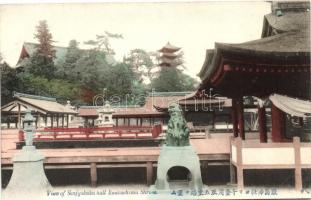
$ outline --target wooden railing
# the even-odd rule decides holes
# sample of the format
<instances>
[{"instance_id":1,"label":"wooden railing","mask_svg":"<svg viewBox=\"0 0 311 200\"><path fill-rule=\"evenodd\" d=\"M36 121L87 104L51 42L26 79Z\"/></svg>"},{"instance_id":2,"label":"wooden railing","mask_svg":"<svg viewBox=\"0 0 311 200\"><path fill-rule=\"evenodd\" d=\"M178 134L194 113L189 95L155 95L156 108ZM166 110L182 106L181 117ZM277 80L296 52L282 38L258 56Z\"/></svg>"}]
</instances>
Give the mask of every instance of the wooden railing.
<instances>
[{"instance_id":1,"label":"wooden railing","mask_svg":"<svg viewBox=\"0 0 311 200\"><path fill-rule=\"evenodd\" d=\"M232 165L236 166L237 172L237 183L239 188L243 188L244 186L243 170L250 169L295 169L295 188L299 191L302 187L302 180L301 169L311 169L311 143L301 143L299 137L294 137L292 142L268 143L261 143L258 141L248 141L246 140L242 141L241 138L232 138L231 143L231 155L230 159Z\"/></svg>"},{"instance_id":2,"label":"wooden railing","mask_svg":"<svg viewBox=\"0 0 311 200\"><path fill-rule=\"evenodd\" d=\"M128 126L108 127L80 128L47 128L36 130L34 141L58 140L90 140L111 139L132 139L153 138L157 138L161 134L162 130L162 125L156 125L154 126ZM20 131L19 136L19 141L24 141L24 135L23 131Z\"/></svg>"}]
</instances>

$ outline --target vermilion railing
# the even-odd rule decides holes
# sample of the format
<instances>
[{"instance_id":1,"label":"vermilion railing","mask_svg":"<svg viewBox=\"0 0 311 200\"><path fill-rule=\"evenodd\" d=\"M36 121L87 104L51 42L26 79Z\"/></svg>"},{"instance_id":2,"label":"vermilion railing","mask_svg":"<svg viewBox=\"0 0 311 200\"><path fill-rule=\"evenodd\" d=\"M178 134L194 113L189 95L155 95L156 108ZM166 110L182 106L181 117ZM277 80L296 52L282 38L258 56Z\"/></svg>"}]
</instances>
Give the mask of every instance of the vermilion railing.
<instances>
[{"instance_id":1,"label":"vermilion railing","mask_svg":"<svg viewBox=\"0 0 311 200\"><path fill-rule=\"evenodd\" d=\"M153 138L157 138L161 134L162 130L162 125L157 125L153 126L129 126L107 127L81 128L47 128L36 130L34 141L58 140L89 140L112 139L132 139ZM24 140L23 133L24 132L20 132L19 136L19 140L22 141Z\"/></svg>"}]
</instances>

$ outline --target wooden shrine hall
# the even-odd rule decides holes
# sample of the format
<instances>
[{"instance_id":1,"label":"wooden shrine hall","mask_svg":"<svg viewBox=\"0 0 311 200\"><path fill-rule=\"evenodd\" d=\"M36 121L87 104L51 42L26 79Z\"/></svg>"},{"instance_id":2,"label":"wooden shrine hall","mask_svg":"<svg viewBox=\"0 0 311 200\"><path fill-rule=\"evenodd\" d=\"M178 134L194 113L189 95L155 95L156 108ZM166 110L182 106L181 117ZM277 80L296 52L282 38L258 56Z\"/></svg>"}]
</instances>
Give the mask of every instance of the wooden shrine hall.
<instances>
[{"instance_id":1,"label":"wooden shrine hall","mask_svg":"<svg viewBox=\"0 0 311 200\"><path fill-rule=\"evenodd\" d=\"M273 94L285 95L294 98L298 98L302 100L310 100L310 32L310 2L272 2L272 13L265 15L261 39L238 44L215 43L215 49L207 50L205 62L199 74L202 81L200 89L208 89L212 88L220 94L227 97L232 98L232 114L234 134L235 137L240 136L244 141L245 137L243 111L243 97L248 96L253 96L259 99L259 103L258 107L260 142L267 142L267 136L265 107L267 106L266 100ZM286 114L272 102L272 141L276 142L287 141L284 134L286 123ZM300 118L301 124L304 119Z\"/></svg>"},{"instance_id":2,"label":"wooden shrine hall","mask_svg":"<svg viewBox=\"0 0 311 200\"><path fill-rule=\"evenodd\" d=\"M264 22L261 39L238 44L216 43L215 48L207 50L205 62L199 74L202 81L199 89L204 90L211 89L221 95L232 98L232 113L233 135L230 144L230 178L232 183L236 183L241 190L244 186L244 170L293 170L294 183L296 190L300 191L309 177L302 175L311 169L310 117L311 113L310 72L310 2L302 2L280 1L271 3L272 12L264 16ZM250 138L245 140L244 110L243 97L251 96L257 99L258 105L259 138ZM301 129L295 129L296 134L288 137L287 132L289 124L296 118ZM267 133L266 108L271 108L271 143ZM302 134L308 136L308 140L302 141Z\"/></svg>"},{"instance_id":3,"label":"wooden shrine hall","mask_svg":"<svg viewBox=\"0 0 311 200\"><path fill-rule=\"evenodd\" d=\"M36 119L36 124L35 122L36 127L44 126L45 127L68 127L70 120L70 116L78 114L72 108L69 102L67 102L67 105L63 105L57 102L55 98L44 97L40 96L26 94L20 93L15 92L13 96L15 100L1 107L1 114L7 118L7 123L9 124L8 118L14 118L16 124L19 129L23 127L22 121L22 117L27 109L31 109Z\"/></svg>"}]
</instances>

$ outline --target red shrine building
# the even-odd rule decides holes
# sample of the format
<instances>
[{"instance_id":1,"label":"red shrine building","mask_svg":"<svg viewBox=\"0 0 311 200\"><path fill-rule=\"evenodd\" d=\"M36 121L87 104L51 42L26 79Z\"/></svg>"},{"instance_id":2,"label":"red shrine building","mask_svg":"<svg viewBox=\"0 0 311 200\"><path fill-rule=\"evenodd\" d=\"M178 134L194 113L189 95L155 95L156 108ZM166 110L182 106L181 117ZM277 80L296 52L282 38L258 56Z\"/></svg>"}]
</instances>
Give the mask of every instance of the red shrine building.
<instances>
[{"instance_id":1,"label":"red shrine building","mask_svg":"<svg viewBox=\"0 0 311 200\"><path fill-rule=\"evenodd\" d=\"M212 88L217 93L232 99L232 111L233 137L230 144L231 182L237 180L238 188L244 188L244 170L283 169L294 169L295 188L299 190L303 187L303 174L306 170L311 168L311 161L310 157L311 151L311 122L310 117L311 113L310 72L310 2L290 2L272 2L272 13L264 16L262 35L260 39L239 44L215 43L215 48L207 50L204 64L199 74L202 81L199 90L208 90ZM258 100L258 111L259 134L258 139L249 139L245 131L244 107L243 100L246 96L251 96ZM271 137L266 125L267 118L267 110L271 111Z\"/></svg>"},{"instance_id":2,"label":"red shrine building","mask_svg":"<svg viewBox=\"0 0 311 200\"><path fill-rule=\"evenodd\" d=\"M238 44L215 43L215 49L211 49L207 50L205 62L199 74L202 81L200 89L208 90L212 88L220 94L227 97L232 98L232 122L235 137L240 136L244 141L245 135L243 113L243 97L248 96L253 96L263 101L268 100L270 95L277 94L299 99L304 100L310 100L311 96L310 89L310 14L309 10L310 6L309 2L288 3L280 2L272 3L272 13L265 15L261 39ZM275 142L286 141L285 133L286 121L286 115L284 111L276 106L274 102L278 100L278 96L271 104L272 122L272 140ZM260 142L267 142L266 115L265 107L267 103L258 107ZM297 120L302 124L303 120L301 117Z\"/></svg>"}]
</instances>

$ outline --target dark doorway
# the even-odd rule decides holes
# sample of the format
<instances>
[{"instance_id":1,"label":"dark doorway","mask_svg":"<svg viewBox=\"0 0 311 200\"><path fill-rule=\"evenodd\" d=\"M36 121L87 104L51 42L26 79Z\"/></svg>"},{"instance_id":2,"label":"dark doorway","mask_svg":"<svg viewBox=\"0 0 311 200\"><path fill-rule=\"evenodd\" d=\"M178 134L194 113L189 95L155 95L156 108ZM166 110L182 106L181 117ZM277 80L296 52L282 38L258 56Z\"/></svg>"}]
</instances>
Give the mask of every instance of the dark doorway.
<instances>
[{"instance_id":1,"label":"dark doorway","mask_svg":"<svg viewBox=\"0 0 311 200\"><path fill-rule=\"evenodd\" d=\"M187 182L191 181L191 173L187 168L180 166L175 166L171 168L170 168L167 173L167 180L168 182L181 181Z\"/></svg>"}]
</instances>

